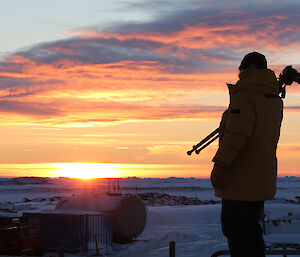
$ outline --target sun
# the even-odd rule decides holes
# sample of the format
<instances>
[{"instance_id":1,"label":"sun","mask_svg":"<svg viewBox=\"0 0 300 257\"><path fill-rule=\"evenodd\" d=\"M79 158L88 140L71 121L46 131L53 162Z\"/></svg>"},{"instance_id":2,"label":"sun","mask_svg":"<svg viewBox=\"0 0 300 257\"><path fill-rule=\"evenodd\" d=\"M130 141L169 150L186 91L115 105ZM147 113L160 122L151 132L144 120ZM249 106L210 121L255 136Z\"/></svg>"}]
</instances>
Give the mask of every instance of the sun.
<instances>
[{"instance_id":1,"label":"sun","mask_svg":"<svg viewBox=\"0 0 300 257\"><path fill-rule=\"evenodd\" d=\"M64 177L75 178L85 179L100 178L110 178L118 176L118 172L114 164L104 163L53 163L51 168L55 169L58 176Z\"/></svg>"}]
</instances>

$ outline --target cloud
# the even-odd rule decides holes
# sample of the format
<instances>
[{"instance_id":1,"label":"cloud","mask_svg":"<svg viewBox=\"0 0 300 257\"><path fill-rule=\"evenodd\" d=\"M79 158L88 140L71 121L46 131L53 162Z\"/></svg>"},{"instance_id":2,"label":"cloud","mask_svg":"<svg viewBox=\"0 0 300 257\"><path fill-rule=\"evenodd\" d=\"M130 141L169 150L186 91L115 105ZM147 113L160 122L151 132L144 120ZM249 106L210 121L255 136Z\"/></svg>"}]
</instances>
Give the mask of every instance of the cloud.
<instances>
[{"instance_id":1,"label":"cloud","mask_svg":"<svg viewBox=\"0 0 300 257\"><path fill-rule=\"evenodd\" d=\"M233 62L237 63L241 59L241 55L250 48L257 48L268 52L275 51L280 47L286 49L292 45L296 46L300 38L298 23L299 25L300 17L296 11L291 11L291 4L280 8L277 6L264 3L263 7L270 7L262 11L259 4L257 8L246 8L239 5L235 5L230 1L225 1L229 4L224 8L223 3L221 8L207 4L198 6L194 0L190 7L188 3L185 9L177 10L163 15L151 21L142 23L132 22L118 24L101 31L96 27L84 28L78 31L79 36L54 42L46 43L18 52L15 56L21 56L37 63L59 65L67 61L69 65L100 64L127 61L153 62L160 65L165 72L182 72L186 73L200 71L207 71L212 68L219 69L231 67ZM300 4L294 4L292 10L299 9ZM157 1L150 1L150 5L157 5ZM197 6L192 10L191 6Z\"/></svg>"},{"instance_id":2,"label":"cloud","mask_svg":"<svg viewBox=\"0 0 300 257\"><path fill-rule=\"evenodd\" d=\"M287 50L290 46L297 47L300 38L299 27L300 16L296 13L287 12L287 8L279 9L270 7L263 13L260 8L247 10L239 9L231 4L231 9L213 8L209 6L203 9L203 6L193 9L188 8L166 14L152 21L141 23L131 22L115 25L106 29L106 31L99 31L96 27L86 28L78 31L79 36L59 41L41 44L26 50L20 51L14 55L39 63L61 66L68 65L103 64L127 61L138 62L152 62L155 67L160 66L160 70L164 72L183 73L208 72L213 69L217 71L231 68L234 62L236 66L244 53L250 49L262 50L268 53L275 53L279 48ZM298 10L299 4L293 7ZM5 68L9 68L7 63ZM150 3L155 4L155 1Z\"/></svg>"},{"instance_id":3,"label":"cloud","mask_svg":"<svg viewBox=\"0 0 300 257\"><path fill-rule=\"evenodd\" d=\"M53 108L53 106L50 106L46 104L40 103L26 103L15 101L0 100L0 113L4 113L33 116L36 118L36 116L49 117L62 115L62 113L58 110Z\"/></svg>"},{"instance_id":4,"label":"cloud","mask_svg":"<svg viewBox=\"0 0 300 257\"><path fill-rule=\"evenodd\" d=\"M286 106L283 108L291 112L300 112L300 106Z\"/></svg>"},{"instance_id":5,"label":"cloud","mask_svg":"<svg viewBox=\"0 0 300 257\"><path fill-rule=\"evenodd\" d=\"M234 82L237 78L235 72L242 57L247 51L255 50L281 57L292 51L299 51L300 29L298 25L300 21L298 13L300 3L290 1L285 5L263 1L250 7L236 1L225 1L226 5L213 1L187 1L174 5L168 12L164 10L150 21L144 22L128 22L111 26L104 30L100 30L95 26L72 32L73 36L64 40L43 43L24 49L4 58L0 62L0 97L2 113L17 113L24 116L57 117L52 123L93 122L117 122L129 120L201 118L217 115L225 108L224 97L226 93L224 82ZM148 1L149 6L158 7L158 1ZM210 107L221 98L220 107ZM287 107L292 111L298 111L298 107ZM145 8L136 3L133 8ZM210 104L201 103L210 101Z\"/></svg>"},{"instance_id":6,"label":"cloud","mask_svg":"<svg viewBox=\"0 0 300 257\"><path fill-rule=\"evenodd\" d=\"M42 124L46 125L79 124L91 124L114 123L124 122L129 120L133 121L140 120L165 120L184 119L219 118L224 110L224 106L187 105L180 104L166 105L158 106L154 104L152 105L148 102L137 102L127 103L108 101L99 101L83 99L69 98L60 99L54 102L33 102L30 97L30 102L25 102L10 100L0 100L0 114L10 113L6 123L13 123L17 116L26 116L29 123ZM37 116L40 119L36 120Z\"/></svg>"},{"instance_id":7,"label":"cloud","mask_svg":"<svg viewBox=\"0 0 300 257\"><path fill-rule=\"evenodd\" d=\"M300 18L298 14L299 12L300 4L294 1L287 1L284 5L276 3L272 1L258 1L250 6L244 2L239 3L235 1L223 1L221 5L218 1L205 1L200 4L194 1L185 1L185 7L169 13L162 15L154 20L146 23L130 23L118 25L108 28L108 32L116 31L120 34L128 35L132 33L156 35L177 35L189 28L194 28L198 30L199 37L194 37L193 33L189 36L199 39L199 43L206 43L207 39L211 45L214 40L217 45L223 36L223 42L230 45L239 43L245 47L253 44L253 40L257 40L256 47L263 43L277 43L283 46L286 42L290 43L294 40L299 40L299 29L297 25ZM275 42L268 42L270 38L275 39ZM244 35L248 36L246 41Z\"/></svg>"}]
</instances>

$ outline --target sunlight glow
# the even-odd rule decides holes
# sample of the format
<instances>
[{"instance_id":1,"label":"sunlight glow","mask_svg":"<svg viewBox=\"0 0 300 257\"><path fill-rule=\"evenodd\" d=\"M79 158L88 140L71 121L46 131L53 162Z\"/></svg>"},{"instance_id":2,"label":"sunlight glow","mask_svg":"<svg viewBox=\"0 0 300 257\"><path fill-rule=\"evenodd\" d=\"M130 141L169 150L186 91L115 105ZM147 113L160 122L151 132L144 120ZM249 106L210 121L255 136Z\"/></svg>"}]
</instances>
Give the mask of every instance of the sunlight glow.
<instances>
[{"instance_id":1,"label":"sunlight glow","mask_svg":"<svg viewBox=\"0 0 300 257\"><path fill-rule=\"evenodd\" d=\"M50 166L56 170L55 173L62 177L77 178L85 179L98 178L110 178L115 177L119 174L114 164L104 163L54 163Z\"/></svg>"}]
</instances>

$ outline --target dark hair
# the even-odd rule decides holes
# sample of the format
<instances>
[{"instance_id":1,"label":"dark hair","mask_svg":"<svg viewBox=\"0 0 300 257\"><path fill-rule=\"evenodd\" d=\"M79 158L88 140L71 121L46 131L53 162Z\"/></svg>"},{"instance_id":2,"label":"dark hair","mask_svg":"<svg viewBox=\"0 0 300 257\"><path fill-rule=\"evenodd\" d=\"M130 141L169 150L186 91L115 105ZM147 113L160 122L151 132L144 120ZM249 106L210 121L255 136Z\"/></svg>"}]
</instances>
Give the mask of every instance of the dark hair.
<instances>
[{"instance_id":1,"label":"dark hair","mask_svg":"<svg viewBox=\"0 0 300 257\"><path fill-rule=\"evenodd\" d=\"M255 66L255 68L260 69L266 69L267 67L267 61L264 55L260 53L256 52L251 52L244 56L243 61L242 59L241 63L239 67L239 70L245 70L251 66Z\"/></svg>"}]
</instances>

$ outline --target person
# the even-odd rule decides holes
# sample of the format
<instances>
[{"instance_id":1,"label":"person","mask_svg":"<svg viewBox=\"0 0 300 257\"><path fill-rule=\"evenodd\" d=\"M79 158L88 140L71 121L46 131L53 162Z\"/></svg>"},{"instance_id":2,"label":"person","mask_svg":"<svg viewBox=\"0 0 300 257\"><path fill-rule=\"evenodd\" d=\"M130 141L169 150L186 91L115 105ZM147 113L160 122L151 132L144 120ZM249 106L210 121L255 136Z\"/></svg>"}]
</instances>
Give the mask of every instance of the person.
<instances>
[{"instance_id":1,"label":"person","mask_svg":"<svg viewBox=\"0 0 300 257\"><path fill-rule=\"evenodd\" d=\"M260 221L264 208L264 201L274 198L276 190L277 168L277 160L276 153L283 114L283 103L279 95L279 86L274 72L267 68L267 60L263 54L256 52L251 52L244 57L239 67L239 81L234 85L228 84L230 99L229 107L223 114L219 129L220 138L219 147L213 159L214 165L211 175L211 180L216 196L222 198L222 209L221 216L222 230L227 239L231 257L260 257L265 256L265 248Z\"/></svg>"}]
</instances>

